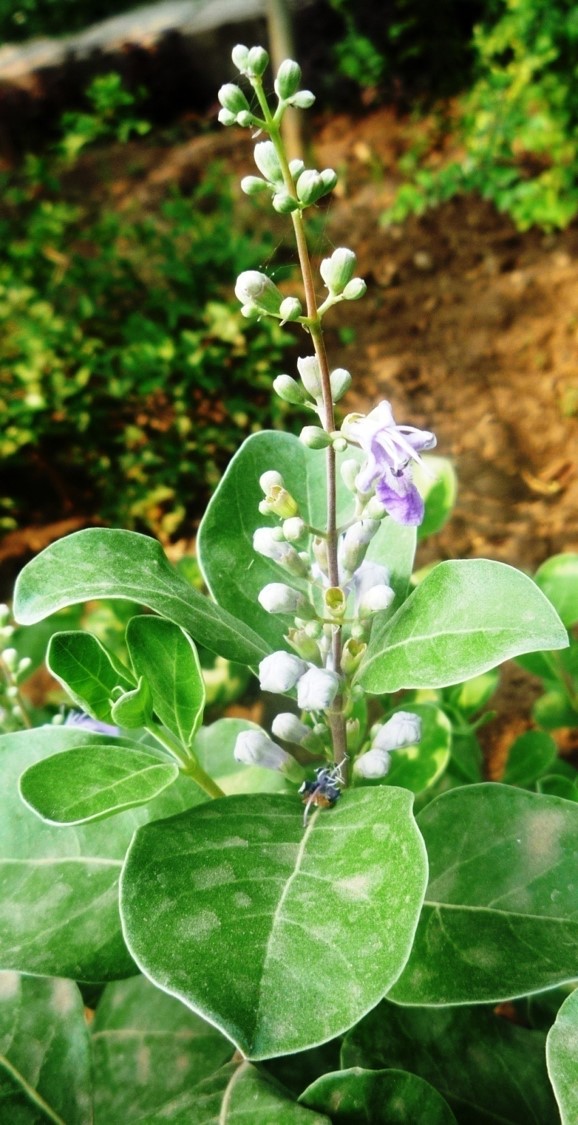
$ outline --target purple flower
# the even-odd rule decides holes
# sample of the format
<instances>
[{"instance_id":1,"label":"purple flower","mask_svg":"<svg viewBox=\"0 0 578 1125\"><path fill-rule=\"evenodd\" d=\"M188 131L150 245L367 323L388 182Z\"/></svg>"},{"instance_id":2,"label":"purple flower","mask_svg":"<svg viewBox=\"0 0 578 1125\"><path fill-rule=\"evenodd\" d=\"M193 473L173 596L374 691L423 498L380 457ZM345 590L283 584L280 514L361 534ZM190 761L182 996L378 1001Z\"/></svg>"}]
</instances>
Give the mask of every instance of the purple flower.
<instances>
[{"instance_id":1,"label":"purple flower","mask_svg":"<svg viewBox=\"0 0 578 1125\"><path fill-rule=\"evenodd\" d=\"M366 454L367 460L357 478L357 489L366 492L375 486L376 496L391 517L397 522L407 525L419 525L423 519L424 509L423 501L412 479L412 461L421 462L419 452L433 448L436 444L436 438L432 433L409 426L400 426L395 423L389 402L383 401L366 416L350 415L343 424L343 431L346 437L357 443Z\"/></svg>"},{"instance_id":2,"label":"purple flower","mask_svg":"<svg viewBox=\"0 0 578 1125\"><path fill-rule=\"evenodd\" d=\"M113 736L117 736L121 733L118 727L93 718L86 713L70 711L65 720L64 726L78 726L95 732Z\"/></svg>"}]
</instances>

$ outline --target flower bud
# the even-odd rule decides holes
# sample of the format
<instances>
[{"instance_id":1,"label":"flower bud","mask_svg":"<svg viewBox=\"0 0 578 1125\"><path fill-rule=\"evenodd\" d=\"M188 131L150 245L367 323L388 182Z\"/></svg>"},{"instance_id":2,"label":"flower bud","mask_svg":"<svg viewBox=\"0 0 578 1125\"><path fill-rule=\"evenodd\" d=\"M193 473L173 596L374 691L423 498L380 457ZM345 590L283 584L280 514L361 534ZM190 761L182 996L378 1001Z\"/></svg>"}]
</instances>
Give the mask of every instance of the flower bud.
<instances>
[{"instance_id":1,"label":"flower bud","mask_svg":"<svg viewBox=\"0 0 578 1125\"><path fill-rule=\"evenodd\" d=\"M315 170L307 169L302 172L297 181L296 188L298 197L303 203L308 205L316 202L325 192L323 182L319 173Z\"/></svg>"},{"instance_id":2,"label":"flower bud","mask_svg":"<svg viewBox=\"0 0 578 1125\"><path fill-rule=\"evenodd\" d=\"M288 214L300 209L300 204L288 191L281 191L280 192L276 192L272 199L272 204L275 211L281 214Z\"/></svg>"},{"instance_id":3,"label":"flower bud","mask_svg":"<svg viewBox=\"0 0 578 1125\"><path fill-rule=\"evenodd\" d=\"M249 196L258 194L269 190L269 184L260 177L254 176L246 176L241 179L240 184L241 190Z\"/></svg>"},{"instance_id":4,"label":"flower bud","mask_svg":"<svg viewBox=\"0 0 578 1125\"><path fill-rule=\"evenodd\" d=\"M310 449L324 449L333 443L331 437L322 427L311 426L306 426L300 431L299 440Z\"/></svg>"},{"instance_id":5,"label":"flower bud","mask_svg":"<svg viewBox=\"0 0 578 1125\"><path fill-rule=\"evenodd\" d=\"M361 734L361 726L358 719L348 719L346 722L346 746L349 753L355 752L359 746Z\"/></svg>"},{"instance_id":6,"label":"flower bud","mask_svg":"<svg viewBox=\"0 0 578 1125\"><path fill-rule=\"evenodd\" d=\"M275 92L280 100L285 100L291 97L298 91L301 80L301 69L299 65L292 60L288 59L282 62L279 68L274 84Z\"/></svg>"},{"instance_id":7,"label":"flower bud","mask_svg":"<svg viewBox=\"0 0 578 1125\"><path fill-rule=\"evenodd\" d=\"M390 756L386 751L379 748L373 748L356 759L354 766L354 771L357 775L366 779L379 779L387 774L390 767Z\"/></svg>"},{"instance_id":8,"label":"flower bud","mask_svg":"<svg viewBox=\"0 0 578 1125\"><path fill-rule=\"evenodd\" d=\"M12 647L5 648L2 654L2 658L9 671L12 672L16 669L18 658L18 654L16 649Z\"/></svg>"},{"instance_id":9,"label":"flower bud","mask_svg":"<svg viewBox=\"0 0 578 1125\"><path fill-rule=\"evenodd\" d=\"M235 114L231 113L228 109L222 108L218 114L218 119L219 123L226 127L236 124L237 118Z\"/></svg>"},{"instance_id":10,"label":"flower bud","mask_svg":"<svg viewBox=\"0 0 578 1125\"><path fill-rule=\"evenodd\" d=\"M280 315L283 323L295 321L302 315L302 306L300 300L294 297L286 297L281 303L279 310Z\"/></svg>"},{"instance_id":11,"label":"flower bud","mask_svg":"<svg viewBox=\"0 0 578 1125\"><path fill-rule=\"evenodd\" d=\"M246 46L239 44L234 47L232 51L232 60L234 64L241 73L246 73L248 66L249 50Z\"/></svg>"},{"instance_id":12,"label":"flower bud","mask_svg":"<svg viewBox=\"0 0 578 1125\"><path fill-rule=\"evenodd\" d=\"M285 712L277 715L273 721L272 726L272 733L283 741L292 742L298 745L306 738L312 734L311 728L303 722L292 712Z\"/></svg>"},{"instance_id":13,"label":"flower bud","mask_svg":"<svg viewBox=\"0 0 578 1125\"><path fill-rule=\"evenodd\" d=\"M298 178L305 167L303 160L297 158L290 161L289 166L290 173L294 180Z\"/></svg>"},{"instance_id":14,"label":"flower bud","mask_svg":"<svg viewBox=\"0 0 578 1125\"><path fill-rule=\"evenodd\" d=\"M293 654L282 650L274 653L262 660L259 665L259 676L260 686L263 691L278 693L285 693L291 690L306 671L308 666L304 660Z\"/></svg>"},{"instance_id":15,"label":"flower bud","mask_svg":"<svg viewBox=\"0 0 578 1125\"><path fill-rule=\"evenodd\" d=\"M297 358L297 366L303 385L309 394L316 400L322 398L323 391L321 375L318 360L316 356L309 356Z\"/></svg>"},{"instance_id":16,"label":"flower bud","mask_svg":"<svg viewBox=\"0 0 578 1125\"><path fill-rule=\"evenodd\" d=\"M306 531L307 526L301 517L292 517L284 521L282 530L285 539L291 542L295 542L302 538Z\"/></svg>"},{"instance_id":17,"label":"flower bud","mask_svg":"<svg viewBox=\"0 0 578 1125\"><path fill-rule=\"evenodd\" d=\"M359 599L357 607L360 618L363 619L390 608L395 598L395 591L387 585L380 584L372 587L363 593Z\"/></svg>"},{"instance_id":18,"label":"flower bud","mask_svg":"<svg viewBox=\"0 0 578 1125\"><path fill-rule=\"evenodd\" d=\"M248 55L248 72L260 78L267 68L269 61L269 57L267 51L263 48L258 46L250 49Z\"/></svg>"},{"instance_id":19,"label":"flower bud","mask_svg":"<svg viewBox=\"0 0 578 1125\"><path fill-rule=\"evenodd\" d=\"M226 109L235 116L239 113L245 111L250 112L250 107L247 99L240 87L232 83L222 85L218 92L218 99L222 107Z\"/></svg>"},{"instance_id":20,"label":"flower bud","mask_svg":"<svg viewBox=\"0 0 578 1125\"><path fill-rule=\"evenodd\" d=\"M330 257L322 261L320 267L321 276L331 294L340 295L353 277L356 264L356 256L354 252L346 248L337 248Z\"/></svg>"},{"instance_id":21,"label":"flower bud","mask_svg":"<svg viewBox=\"0 0 578 1125\"><path fill-rule=\"evenodd\" d=\"M265 495L268 495L272 488L276 487L283 487L284 483L284 479L278 471L270 470L262 474L259 479L259 484Z\"/></svg>"},{"instance_id":22,"label":"flower bud","mask_svg":"<svg viewBox=\"0 0 578 1125\"><path fill-rule=\"evenodd\" d=\"M359 666L367 648L367 644L349 636L343 647L341 666L345 675L350 676L354 674Z\"/></svg>"},{"instance_id":23,"label":"flower bud","mask_svg":"<svg viewBox=\"0 0 578 1125\"><path fill-rule=\"evenodd\" d=\"M264 141L255 145L254 154L255 163L266 180L271 183L283 185L283 174L280 162L273 142L269 141Z\"/></svg>"},{"instance_id":24,"label":"flower bud","mask_svg":"<svg viewBox=\"0 0 578 1125\"><path fill-rule=\"evenodd\" d=\"M301 384L288 375L283 374L276 377L273 381L273 388L276 394L283 400L294 405L301 406L308 402L308 398Z\"/></svg>"},{"instance_id":25,"label":"flower bud","mask_svg":"<svg viewBox=\"0 0 578 1125\"><path fill-rule=\"evenodd\" d=\"M293 615L297 613L302 616L310 617L315 612L303 593L283 583L274 582L265 585L258 595L258 600L261 606L269 613L276 614Z\"/></svg>"},{"instance_id":26,"label":"flower bud","mask_svg":"<svg viewBox=\"0 0 578 1125\"><path fill-rule=\"evenodd\" d=\"M286 569L291 573L297 576L304 576L308 573L309 569L293 546L284 540L279 541L273 528L259 528L253 534L253 547L256 552L270 559Z\"/></svg>"},{"instance_id":27,"label":"flower bud","mask_svg":"<svg viewBox=\"0 0 578 1125\"><path fill-rule=\"evenodd\" d=\"M344 591L339 587L329 587L324 590L323 597L325 606L330 615L334 617L341 617L345 613L347 597Z\"/></svg>"},{"instance_id":28,"label":"flower bud","mask_svg":"<svg viewBox=\"0 0 578 1125\"><path fill-rule=\"evenodd\" d=\"M235 293L238 299L244 306L249 305L266 314L278 315L280 306L283 299L282 295L273 281L264 274L257 271L252 270L241 273L237 279Z\"/></svg>"},{"instance_id":29,"label":"flower bud","mask_svg":"<svg viewBox=\"0 0 578 1125\"><path fill-rule=\"evenodd\" d=\"M242 316L248 319L258 320L260 318L261 314L260 310L253 304L242 306L240 311Z\"/></svg>"},{"instance_id":30,"label":"flower bud","mask_svg":"<svg viewBox=\"0 0 578 1125\"><path fill-rule=\"evenodd\" d=\"M244 110L239 112L236 119L238 125L245 127L251 127L259 123L257 118L250 111Z\"/></svg>"},{"instance_id":31,"label":"flower bud","mask_svg":"<svg viewBox=\"0 0 578 1125\"><path fill-rule=\"evenodd\" d=\"M353 458L350 458L342 463L340 469L342 479L347 489L351 492L356 492L356 481L360 467L358 461Z\"/></svg>"},{"instance_id":32,"label":"flower bud","mask_svg":"<svg viewBox=\"0 0 578 1125\"><path fill-rule=\"evenodd\" d=\"M297 503L291 494L283 487L274 484L267 494L266 499L268 510L282 519L290 518L298 514L298 507Z\"/></svg>"},{"instance_id":33,"label":"flower bud","mask_svg":"<svg viewBox=\"0 0 578 1125\"><path fill-rule=\"evenodd\" d=\"M358 300L366 294L367 286L364 280L360 278L353 278L346 286L343 291L342 296L347 300Z\"/></svg>"},{"instance_id":34,"label":"flower bud","mask_svg":"<svg viewBox=\"0 0 578 1125\"><path fill-rule=\"evenodd\" d=\"M350 372L343 368L338 368L330 373L330 383L333 401L338 402L352 385L352 378Z\"/></svg>"},{"instance_id":35,"label":"flower bud","mask_svg":"<svg viewBox=\"0 0 578 1125\"><path fill-rule=\"evenodd\" d=\"M241 732L237 737L233 753L236 761L249 766L256 766L281 771L285 765L294 760L286 751L273 742L263 730L247 730Z\"/></svg>"},{"instance_id":36,"label":"flower bud","mask_svg":"<svg viewBox=\"0 0 578 1125\"><path fill-rule=\"evenodd\" d=\"M332 169L325 169L319 174L323 185L323 194L327 194L334 189L338 181L337 173Z\"/></svg>"},{"instance_id":37,"label":"flower bud","mask_svg":"<svg viewBox=\"0 0 578 1125\"><path fill-rule=\"evenodd\" d=\"M323 573L327 574L329 566L328 558L327 539L317 536L313 540L313 552L317 563Z\"/></svg>"},{"instance_id":38,"label":"flower bud","mask_svg":"<svg viewBox=\"0 0 578 1125\"><path fill-rule=\"evenodd\" d=\"M299 109L308 109L313 105L316 99L314 94L310 91L305 89L299 91L291 97L290 104Z\"/></svg>"},{"instance_id":39,"label":"flower bud","mask_svg":"<svg viewBox=\"0 0 578 1125\"><path fill-rule=\"evenodd\" d=\"M375 520L382 520L387 513L385 508L382 503L378 500L376 496L372 496L365 507L364 512L364 516Z\"/></svg>"},{"instance_id":40,"label":"flower bud","mask_svg":"<svg viewBox=\"0 0 578 1125\"><path fill-rule=\"evenodd\" d=\"M289 642L301 658L311 664L318 666L322 663L320 649L315 639L309 636L306 628L289 629L287 635Z\"/></svg>"},{"instance_id":41,"label":"flower bud","mask_svg":"<svg viewBox=\"0 0 578 1125\"><path fill-rule=\"evenodd\" d=\"M379 727L377 732L372 736L372 747L389 752L415 744L421 740L421 719L415 713L400 711L394 714L386 723Z\"/></svg>"},{"instance_id":42,"label":"flower bud","mask_svg":"<svg viewBox=\"0 0 578 1125\"><path fill-rule=\"evenodd\" d=\"M333 671L317 668L310 668L300 679L297 685L297 698L299 707L303 710L325 710L331 706L339 690L340 684L339 677Z\"/></svg>"},{"instance_id":43,"label":"flower bud","mask_svg":"<svg viewBox=\"0 0 578 1125\"><path fill-rule=\"evenodd\" d=\"M344 534L339 543L338 554L339 565L349 574L353 574L364 560L369 544L381 526L378 520L363 519L352 524Z\"/></svg>"}]
</instances>

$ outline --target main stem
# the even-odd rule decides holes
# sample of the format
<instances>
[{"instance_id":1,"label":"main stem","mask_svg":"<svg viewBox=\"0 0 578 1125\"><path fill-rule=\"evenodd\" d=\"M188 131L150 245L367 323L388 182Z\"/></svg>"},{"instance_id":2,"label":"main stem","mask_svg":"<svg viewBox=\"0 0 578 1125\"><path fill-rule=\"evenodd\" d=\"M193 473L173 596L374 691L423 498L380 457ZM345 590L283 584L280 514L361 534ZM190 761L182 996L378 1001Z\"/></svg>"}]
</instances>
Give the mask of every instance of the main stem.
<instances>
[{"instance_id":1,"label":"main stem","mask_svg":"<svg viewBox=\"0 0 578 1125\"><path fill-rule=\"evenodd\" d=\"M305 293L308 325L320 371L322 390L323 415L321 419L324 428L329 434L335 430L335 418L328 360L318 308L309 249L301 210L295 210L291 214ZM336 456L331 444L326 451L327 501L327 517L326 536L329 582L332 587L339 586L337 546L336 493ZM342 695L337 695L331 709L327 714L331 731L335 764L340 767L342 780L347 783L347 756L346 729ZM255 89L271 139L275 147L281 166L285 186L291 197L298 199L295 184L289 165L278 125L272 117L267 100L260 83L255 83ZM333 627L332 646L333 666L336 673L341 674L342 638L341 627L337 624Z\"/></svg>"}]
</instances>

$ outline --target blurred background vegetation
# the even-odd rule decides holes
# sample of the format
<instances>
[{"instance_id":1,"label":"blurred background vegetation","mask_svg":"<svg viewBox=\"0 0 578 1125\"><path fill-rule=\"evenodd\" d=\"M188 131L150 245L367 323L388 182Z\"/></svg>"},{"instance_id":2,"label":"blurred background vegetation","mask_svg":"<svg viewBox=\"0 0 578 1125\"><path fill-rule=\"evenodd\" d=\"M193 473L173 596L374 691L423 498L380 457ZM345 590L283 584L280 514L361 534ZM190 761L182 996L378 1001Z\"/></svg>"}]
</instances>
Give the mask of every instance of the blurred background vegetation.
<instances>
[{"instance_id":1,"label":"blurred background vegetation","mask_svg":"<svg viewBox=\"0 0 578 1125\"><path fill-rule=\"evenodd\" d=\"M165 540L191 532L219 475L246 432L282 421L282 404L271 404L271 375L285 369L288 336L265 321L247 335L231 289L240 270L265 266L274 246L275 232L251 230L247 211L239 213L234 188L216 165L193 184L171 189L155 199L116 206L110 191L87 190L87 159L108 168L104 154L112 152L126 175L137 173L144 153L175 145L214 126L216 104L192 104L184 105L181 90L171 120L164 102L161 121L153 92L128 74L110 73L104 58L99 73L56 119L25 130L4 152L0 180L0 405L5 422L0 437L0 529L8 531L77 510L104 522L153 532ZM309 34L297 36L306 82L320 93L319 110L392 104L412 120L434 122L432 129L421 129L399 162L403 183L384 222L400 222L459 193L476 192L510 215L519 228L563 229L578 213L578 5L570 0L466 0L325 0L312 8ZM0 0L0 37L7 42L70 34L118 12L117 0ZM440 131L452 158L440 161ZM0 72L0 109L9 102Z\"/></svg>"}]
</instances>

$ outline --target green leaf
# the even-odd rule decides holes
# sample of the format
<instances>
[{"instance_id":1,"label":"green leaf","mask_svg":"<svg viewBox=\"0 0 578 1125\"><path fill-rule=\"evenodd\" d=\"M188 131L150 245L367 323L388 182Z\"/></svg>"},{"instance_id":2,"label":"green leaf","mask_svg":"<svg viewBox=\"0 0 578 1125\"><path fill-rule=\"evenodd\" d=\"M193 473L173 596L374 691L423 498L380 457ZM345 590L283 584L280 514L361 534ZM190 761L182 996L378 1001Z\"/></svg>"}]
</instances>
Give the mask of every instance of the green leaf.
<instances>
[{"instance_id":1,"label":"green leaf","mask_svg":"<svg viewBox=\"0 0 578 1125\"><path fill-rule=\"evenodd\" d=\"M499 685L499 672L495 669L491 669L447 690L448 701L465 716L470 717L483 708L493 696Z\"/></svg>"},{"instance_id":2,"label":"green leaf","mask_svg":"<svg viewBox=\"0 0 578 1125\"><path fill-rule=\"evenodd\" d=\"M127 856L121 884L121 907L125 935L137 963L157 985L178 996L222 1031L249 1057L259 1059L301 1050L327 1040L345 1030L380 999L400 973L411 947L426 878L426 856L411 813L412 796L405 790L384 787L347 792L333 810L314 812L304 830L301 805L294 798L263 794L227 797L137 832Z\"/></svg>"},{"instance_id":3,"label":"green leaf","mask_svg":"<svg viewBox=\"0 0 578 1125\"><path fill-rule=\"evenodd\" d=\"M535 703L532 712L535 721L548 730L555 730L565 726L572 727L578 726L578 712L570 703L565 691L561 688L555 688L538 697Z\"/></svg>"},{"instance_id":4,"label":"green leaf","mask_svg":"<svg viewBox=\"0 0 578 1125\"><path fill-rule=\"evenodd\" d=\"M546 772L556 759L557 755L557 746L553 739L543 731L529 730L517 737L511 745L502 779L507 784L526 787L532 785L540 775Z\"/></svg>"},{"instance_id":5,"label":"green leaf","mask_svg":"<svg viewBox=\"0 0 578 1125\"><path fill-rule=\"evenodd\" d=\"M238 734L243 731L261 729L258 725L247 720L234 718L224 718L198 731L192 749L201 766L218 784L227 795L263 792L294 792L294 788L279 771L257 766L247 766L234 760L234 747Z\"/></svg>"},{"instance_id":6,"label":"green leaf","mask_svg":"<svg viewBox=\"0 0 578 1125\"><path fill-rule=\"evenodd\" d=\"M134 687L134 681L128 669L121 669L98 639L87 632L75 631L57 633L52 636L48 648L46 660L48 669L68 692L76 706L98 720L112 725L111 697L116 686L126 691Z\"/></svg>"},{"instance_id":7,"label":"green leaf","mask_svg":"<svg viewBox=\"0 0 578 1125\"><path fill-rule=\"evenodd\" d=\"M391 993L391 998L400 1004L434 1005L497 1002L544 990L578 977L578 920L576 916L576 842L578 831L578 808L570 802L497 784L480 784L452 790L435 799L420 814L417 821L425 839L430 865L430 880L414 945L407 966Z\"/></svg>"},{"instance_id":8,"label":"green leaf","mask_svg":"<svg viewBox=\"0 0 578 1125\"><path fill-rule=\"evenodd\" d=\"M25 802L47 822L55 824L76 824L101 819L135 806L146 804L174 782L180 772L175 762L161 760L153 754L143 751L136 743L130 748L126 741L122 746L115 741L94 738L90 742L54 755L28 768L20 779L20 792Z\"/></svg>"},{"instance_id":9,"label":"green leaf","mask_svg":"<svg viewBox=\"0 0 578 1125\"><path fill-rule=\"evenodd\" d=\"M457 492L457 477L452 464L448 459L433 455L426 455L423 459L424 468L416 464L414 472L414 480L425 502L424 518L418 529L418 540L420 541L437 532L445 525L454 508Z\"/></svg>"},{"instance_id":10,"label":"green leaf","mask_svg":"<svg viewBox=\"0 0 578 1125\"><path fill-rule=\"evenodd\" d=\"M138 729L151 723L152 719L152 693L146 680L140 676L136 687L117 696L111 706L111 716L114 723L127 729Z\"/></svg>"},{"instance_id":11,"label":"green leaf","mask_svg":"<svg viewBox=\"0 0 578 1125\"><path fill-rule=\"evenodd\" d=\"M568 628L578 622L578 554L568 553L563 553L547 559L539 568L535 575L535 581L539 587L556 609L564 625Z\"/></svg>"},{"instance_id":12,"label":"green leaf","mask_svg":"<svg viewBox=\"0 0 578 1125\"><path fill-rule=\"evenodd\" d=\"M449 761L452 737L450 721L443 711L431 704L417 704L411 703L410 708L411 712L416 714L422 719L422 736L419 744L403 748L392 753L390 769L382 783L406 788L417 794L433 785L445 770ZM403 706L395 710L405 710L408 708Z\"/></svg>"},{"instance_id":13,"label":"green leaf","mask_svg":"<svg viewBox=\"0 0 578 1125\"><path fill-rule=\"evenodd\" d=\"M33 1125L50 1122L60 1125L89 1125L92 1121L91 1088L91 1067L88 1033L81 996L75 984L69 980L20 977L17 973L5 971L0 974L0 1114L6 1125Z\"/></svg>"},{"instance_id":14,"label":"green leaf","mask_svg":"<svg viewBox=\"0 0 578 1125\"><path fill-rule=\"evenodd\" d=\"M146 978L139 976L106 986L97 1008L92 1026L96 1125L110 1125L114 1122L152 1120L155 1114L161 1114L166 1104L188 1093L199 1081L219 1068L232 1056L231 1043L183 1004L154 987Z\"/></svg>"},{"instance_id":15,"label":"green leaf","mask_svg":"<svg viewBox=\"0 0 578 1125\"><path fill-rule=\"evenodd\" d=\"M555 1021L547 1036L546 1057L548 1070L560 1111L562 1125L574 1125L578 1118L578 990L569 995L560 1008Z\"/></svg>"},{"instance_id":16,"label":"green leaf","mask_svg":"<svg viewBox=\"0 0 578 1125\"><path fill-rule=\"evenodd\" d=\"M119 978L135 971L122 937L118 905L118 882L123 859L135 828L150 818L172 814L202 799L199 789L182 777L167 792L143 809L127 811L108 822L76 827L52 827L43 822L24 805L18 791L19 778L26 766L73 747L108 744L109 738L75 728L47 727L0 737L0 760L2 771L0 801L0 967L32 974L63 976L90 981Z\"/></svg>"},{"instance_id":17,"label":"green leaf","mask_svg":"<svg viewBox=\"0 0 578 1125\"><path fill-rule=\"evenodd\" d=\"M331 1121L338 1123L342 1121L349 1125L368 1123L372 1125L406 1125L410 1122L426 1121L428 1125L456 1125L456 1118L440 1093L430 1084L414 1074L392 1069L369 1070L356 1067L324 1075L307 1088L299 1098L301 1103L311 1108L331 1115Z\"/></svg>"},{"instance_id":18,"label":"green leaf","mask_svg":"<svg viewBox=\"0 0 578 1125\"><path fill-rule=\"evenodd\" d=\"M157 542L146 536L124 530L91 528L70 535L51 545L24 567L17 580L14 596L14 617L20 624L32 624L68 605L101 598L124 598L148 607L183 628L208 649L238 663L255 665L271 651L250 627L214 604L179 577Z\"/></svg>"},{"instance_id":19,"label":"green leaf","mask_svg":"<svg viewBox=\"0 0 578 1125\"><path fill-rule=\"evenodd\" d=\"M252 543L254 530L267 524L278 526L279 520L259 514L258 505L264 497L258 482L264 472L274 469L282 474L287 489L298 503L300 515L311 527L324 528L326 520L326 460L324 451L310 450L291 434L264 431L248 437L231 461L209 504L199 529L198 544L199 559L207 584L218 603L255 628L273 650L286 649L287 621L263 610L256 597L267 582L287 581L287 571L254 551ZM387 564L396 596L395 609L406 596L415 551L416 529L403 527L386 518L370 545L366 558ZM337 471L337 524L350 520L353 512L353 500ZM305 589L302 580L290 578L289 584ZM348 450L347 457L352 458L352 450Z\"/></svg>"},{"instance_id":20,"label":"green leaf","mask_svg":"<svg viewBox=\"0 0 578 1125\"><path fill-rule=\"evenodd\" d=\"M174 1125L259 1125L330 1125L330 1119L298 1105L284 1089L266 1072L253 1066L247 1061L235 1061L227 1064L212 1075L202 1080L193 1088L163 1107L163 1119Z\"/></svg>"},{"instance_id":21,"label":"green leaf","mask_svg":"<svg viewBox=\"0 0 578 1125\"><path fill-rule=\"evenodd\" d=\"M537 789L541 793L558 796L567 800L574 801L578 801L578 785L576 781L566 776L562 776L558 774L551 774L540 778L537 783Z\"/></svg>"},{"instance_id":22,"label":"green leaf","mask_svg":"<svg viewBox=\"0 0 578 1125\"><path fill-rule=\"evenodd\" d=\"M126 633L126 641L132 664L136 674L145 678L151 689L154 711L166 728L174 734L184 747L188 747L202 719L205 697L204 683L196 647L185 631L164 617L136 616L129 622Z\"/></svg>"},{"instance_id":23,"label":"green leaf","mask_svg":"<svg viewBox=\"0 0 578 1125\"><path fill-rule=\"evenodd\" d=\"M375 626L357 679L369 693L390 693L403 688L442 687L482 673L516 654L537 649L556 649L568 645L567 634L551 605L527 576L505 564L482 559L442 562L434 568L391 619Z\"/></svg>"},{"instance_id":24,"label":"green leaf","mask_svg":"<svg viewBox=\"0 0 578 1125\"><path fill-rule=\"evenodd\" d=\"M544 1125L556 1122L556 1110L546 1071L544 1052L546 1035L519 1026L487 1009L481 1007L440 1009L401 1008L384 1001L347 1034L342 1050L342 1065L350 1067L379 1068L385 1066L406 1068L435 1086L463 1125ZM429 1121L427 1115L418 1113L406 1120Z\"/></svg>"},{"instance_id":25,"label":"green leaf","mask_svg":"<svg viewBox=\"0 0 578 1125\"><path fill-rule=\"evenodd\" d=\"M471 731L463 734L457 734L453 731L452 738L451 753L452 761L461 778L474 783L482 780L483 760L483 754L475 732Z\"/></svg>"}]
</instances>

